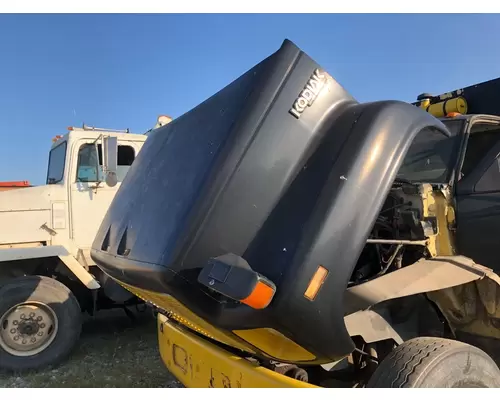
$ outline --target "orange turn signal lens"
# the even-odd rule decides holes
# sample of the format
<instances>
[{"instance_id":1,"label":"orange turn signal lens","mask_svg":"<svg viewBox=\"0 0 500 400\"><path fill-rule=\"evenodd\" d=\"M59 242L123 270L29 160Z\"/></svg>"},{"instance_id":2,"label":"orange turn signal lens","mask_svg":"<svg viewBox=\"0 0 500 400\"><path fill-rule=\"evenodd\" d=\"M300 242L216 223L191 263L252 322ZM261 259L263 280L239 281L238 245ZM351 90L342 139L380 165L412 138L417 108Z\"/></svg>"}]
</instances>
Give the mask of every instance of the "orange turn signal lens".
<instances>
[{"instance_id":1,"label":"orange turn signal lens","mask_svg":"<svg viewBox=\"0 0 500 400\"><path fill-rule=\"evenodd\" d=\"M304 294L305 297L311 301L312 301L316 298L317 294L325 281L328 274L328 270L324 267L320 265L317 269L310 281L308 286Z\"/></svg>"},{"instance_id":2,"label":"orange turn signal lens","mask_svg":"<svg viewBox=\"0 0 500 400\"><path fill-rule=\"evenodd\" d=\"M240 302L249 306L255 309L262 309L267 307L271 301L275 293L275 289L262 281L258 281L254 289L250 295L244 299L240 301Z\"/></svg>"}]
</instances>

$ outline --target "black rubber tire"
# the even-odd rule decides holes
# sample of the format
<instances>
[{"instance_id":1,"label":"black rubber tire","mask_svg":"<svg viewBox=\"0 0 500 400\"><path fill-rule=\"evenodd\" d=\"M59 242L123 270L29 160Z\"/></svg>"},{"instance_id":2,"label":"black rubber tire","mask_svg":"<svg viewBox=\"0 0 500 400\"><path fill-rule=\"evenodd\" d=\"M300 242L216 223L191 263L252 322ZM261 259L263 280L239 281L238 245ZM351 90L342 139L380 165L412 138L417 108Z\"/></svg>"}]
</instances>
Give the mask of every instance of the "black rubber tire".
<instances>
[{"instance_id":1,"label":"black rubber tire","mask_svg":"<svg viewBox=\"0 0 500 400\"><path fill-rule=\"evenodd\" d=\"M492 359L483 351L473 346L457 341L439 338L425 337L408 340L396 348L381 362L366 386L370 388L441 388L464 387L484 387L489 388L500 387L500 370Z\"/></svg>"},{"instance_id":2,"label":"black rubber tire","mask_svg":"<svg viewBox=\"0 0 500 400\"><path fill-rule=\"evenodd\" d=\"M0 316L17 304L29 301L35 301L43 303L50 307L58 318L58 330L52 343L44 350L34 356L14 356L0 347L0 369L15 371L21 371L45 368L49 366L55 366L67 358L79 340L82 324L82 313L78 301L70 290L63 284L53 279L42 276L27 276L6 281L0 285Z\"/></svg>"}]
</instances>

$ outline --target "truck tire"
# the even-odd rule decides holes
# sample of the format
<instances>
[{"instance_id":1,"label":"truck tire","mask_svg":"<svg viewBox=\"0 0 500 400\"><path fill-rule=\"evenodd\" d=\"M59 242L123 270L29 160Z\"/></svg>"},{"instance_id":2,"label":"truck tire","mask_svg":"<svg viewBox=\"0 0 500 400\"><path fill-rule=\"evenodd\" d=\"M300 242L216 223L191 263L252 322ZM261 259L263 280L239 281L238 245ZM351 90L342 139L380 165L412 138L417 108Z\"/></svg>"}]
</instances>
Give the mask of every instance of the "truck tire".
<instances>
[{"instance_id":1,"label":"truck tire","mask_svg":"<svg viewBox=\"0 0 500 400\"><path fill-rule=\"evenodd\" d=\"M483 387L487 388L500 387L500 370L492 359L483 351L473 346L457 341L439 338L421 337L405 342L393 350L380 364L366 386L372 388L468 388Z\"/></svg>"},{"instance_id":2,"label":"truck tire","mask_svg":"<svg viewBox=\"0 0 500 400\"><path fill-rule=\"evenodd\" d=\"M70 290L63 284L53 279L42 276L27 276L6 281L0 285L0 369L19 371L38 369L49 366L54 366L66 359L76 344L80 336L82 323L82 314L78 301Z\"/></svg>"}]
</instances>

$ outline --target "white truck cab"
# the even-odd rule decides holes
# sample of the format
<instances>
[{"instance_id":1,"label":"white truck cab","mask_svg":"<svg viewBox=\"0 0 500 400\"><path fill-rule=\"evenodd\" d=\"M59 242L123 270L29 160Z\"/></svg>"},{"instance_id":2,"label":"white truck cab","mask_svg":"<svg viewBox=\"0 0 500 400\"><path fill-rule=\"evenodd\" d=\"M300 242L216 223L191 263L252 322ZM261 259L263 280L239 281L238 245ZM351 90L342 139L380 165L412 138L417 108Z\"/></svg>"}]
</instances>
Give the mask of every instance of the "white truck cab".
<instances>
[{"instance_id":1,"label":"white truck cab","mask_svg":"<svg viewBox=\"0 0 500 400\"><path fill-rule=\"evenodd\" d=\"M78 340L81 328L81 312L86 311L92 313L98 309L137 304L138 299L108 279L94 264L89 254L89 249L108 208L130 167L146 140L148 135L87 127L70 129L66 135L55 137L49 154L46 185L0 192L0 369L20 370L38 368L58 363L67 357Z\"/></svg>"}]
</instances>

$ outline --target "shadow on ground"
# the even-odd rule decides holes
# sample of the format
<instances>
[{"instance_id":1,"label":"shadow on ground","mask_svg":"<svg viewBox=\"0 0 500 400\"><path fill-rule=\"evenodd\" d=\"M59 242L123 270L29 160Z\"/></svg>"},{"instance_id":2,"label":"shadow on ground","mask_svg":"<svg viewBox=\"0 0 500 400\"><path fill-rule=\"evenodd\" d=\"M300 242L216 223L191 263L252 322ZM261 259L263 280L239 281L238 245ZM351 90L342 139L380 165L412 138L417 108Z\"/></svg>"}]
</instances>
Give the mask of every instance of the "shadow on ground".
<instances>
[{"instance_id":1,"label":"shadow on ground","mask_svg":"<svg viewBox=\"0 0 500 400\"><path fill-rule=\"evenodd\" d=\"M137 320L133 321L121 310L113 310L100 313L95 319L88 317L84 324L81 339L70 359L55 368L51 368L36 372L17 374L0 373L0 387L115 387L182 387L163 365L159 355L157 341L156 322L150 312L136 314Z\"/></svg>"}]
</instances>

